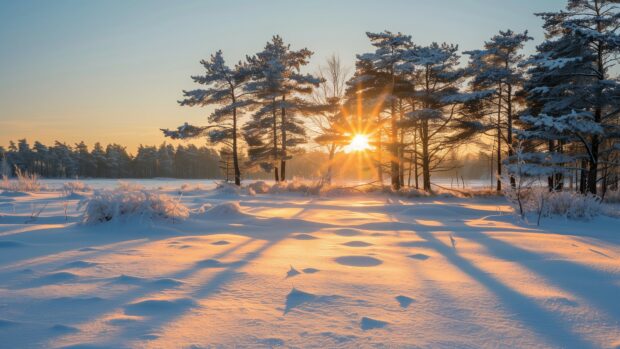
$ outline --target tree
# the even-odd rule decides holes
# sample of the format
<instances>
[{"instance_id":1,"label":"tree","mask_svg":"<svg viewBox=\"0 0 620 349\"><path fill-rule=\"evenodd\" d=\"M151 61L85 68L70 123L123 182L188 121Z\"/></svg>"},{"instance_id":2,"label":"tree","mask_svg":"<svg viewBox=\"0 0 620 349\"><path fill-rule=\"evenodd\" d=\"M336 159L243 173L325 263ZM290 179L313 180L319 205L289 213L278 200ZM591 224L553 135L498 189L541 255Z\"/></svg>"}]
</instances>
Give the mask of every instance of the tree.
<instances>
[{"instance_id":1,"label":"tree","mask_svg":"<svg viewBox=\"0 0 620 349\"><path fill-rule=\"evenodd\" d=\"M238 112L249 102L244 99L243 87L248 75L246 70L240 63L233 68L227 67L221 50L211 56L209 60L202 60L201 64L205 67L205 75L192 76L193 81L208 88L188 91L183 91L185 99L178 102L183 106L196 106L219 105L220 107L213 112L209 118L209 126L201 127L189 127L185 125L174 131L162 129L165 135L174 139L184 139L202 136L206 133L212 143L224 143L232 148L232 154L234 169L235 184L239 186L241 182L241 175L238 152L239 132L239 121Z\"/></svg>"},{"instance_id":2,"label":"tree","mask_svg":"<svg viewBox=\"0 0 620 349\"><path fill-rule=\"evenodd\" d=\"M620 52L620 37L617 33L620 23L620 14L614 0L569 0L565 11L536 14L543 19L547 40L537 47L537 53L530 58L530 80L527 85L528 99L528 111L520 118L527 126L521 137L528 140L536 139L548 142L549 148L546 155L534 152L527 156L536 164L560 171L567 164L582 159L582 192L597 193L598 182L606 182L606 177L601 177L599 171L606 172L610 167L619 165L607 161L617 149L614 145L620 137L618 122L620 97L620 83L613 69ZM564 154L565 144L573 145L573 154Z\"/></svg>"},{"instance_id":3,"label":"tree","mask_svg":"<svg viewBox=\"0 0 620 349\"><path fill-rule=\"evenodd\" d=\"M443 161L454 149L476 134L473 132L481 127L475 120L467 120L467 104L488 96L488 91L465 93L460 91L460 87L466 76L466 71L459 67L458 45L432 43L428 46L416 46L403 53L403 64L401 69L417 70L418 74L411 74L415 88L412 92L414 103L412 110L404 115L404 119L400 123L401 127L416 127L420 146L417 153L421 163L423 179L423 189L431 192L431 172L449 169L441 167Z\"/></svg>"},{"instance_id":4,"label":"tree","mask_svg":"<svg viewBox=\"0 0 620 349\"><path fill-rule=\"evenodd\" d=\"M469 74L473 75L470 85L473 91L494 91L494 93L484 100L484 107L489 115L496 111L495 121L491 118L485 118L487 122L486 128L496 130L497 154L496 158L497 164L497 191L501 191L501 176L503 159L501 141L505 141L509 158L514 155L513 132L513 122L515 108L519 101L519 92L524 81L524 73L521 67L523 56L520 52L525 42L532 40L527 31L520 33L516 33L511 30L501 31L484 44L484 49L465 52L470 58L468 68ZM513 188L516 181L511 177L510 181Z\"/></svg>"},{"instance_id":5,"label":"tree","mask_svg":"<svg viewBox=\"0 0 620 349\"><path fill-rule=\"evenodd\" d=\"M306 48L296 51L290 50L290 45L286 44L280 36L276 35L268 42L263 50L255 55L247 58L247 71L251 76L251 81L246 84L246 91L253 94L252 107L255 112L252 119L244 128L249 149L248 151L251 161L258 164L266 171L274 169L275 181L286 180L286 162L295 151L297 146L304 143L306 135L303 121L300 117L316 111L316 107L307 98L320 83L321 79L308 74L301 74L301 68L309 63L309 59L313 53ZM280 175L277 171L279 161ZM281 118L276 117L279 111ZM269 128L270 134L266 133Z\"/></svg>"},{"instance_id":6,"label":"tree","mask_svg":"<svg viewBox=\"0 0 620 349\"><path fill-rule=\"evenodd\" d=\"M313 124L318 128L318 135L315 139L316 142L326 147L328 152L328 162L324 179L328 184L332 182L334 156L337 150L341 148L350 138L347 134L353 128L346 124L346 116L342 107L343 99L345 92L347 76L347 70L336 55L332 55L327 58L325 66L320 66L318 76L322 80L318 89L316 89L313 95L314 101L316 105L325 106L324 110L318 113L312 117Z\"/></svg>"},{"instance_id":7,"label":"tree","mask_svg":"<svg viewBox=\"0 0 620 349\"><path fill-rule=\"evenodd\" d=\"M102 145L98 142L95 144L91 153L94 164L96 169L95 174L96 177L106 177L108 172L108 166L105 151Z\"/></svg>"},{"instance_id":8,"label":"tree","mask_svg":"<svg viewBox=\"0 0 620 349\"><path fill-rule=\"evenodd\" d=\"M399 130L398 125L399 121L397 88L398 80L398 68L402 61L404 53L411 49L412 45L410 36L399 33L393 33L389 31L385 31L381 33L366 33L372 45L376 48L374 52L356 56L359 61L367 61L372 71L371 78L382 80L380 84L384 86L384 90L382 91L381 98L389 108L390 140L388 144L388 151L390 155L390 162L391 184L393 189L398 190L402 183L400 170L401 164L399 152L401 148L399 140Z\"/></svg>"},{"instance_id":9,"label":"tree","mask_svg":"<svg viewBox=\"0 0 620 349\"><path fill-rule=\"evenodd\" d=\"M92 155L89 153L87 145L82 141L80 143L76 143L75 148L75 156L77 161L78 171L77 175L84 177L89 177L94 175L95 171L95 164L93 160Z\"/></svg>"}]
</instances>

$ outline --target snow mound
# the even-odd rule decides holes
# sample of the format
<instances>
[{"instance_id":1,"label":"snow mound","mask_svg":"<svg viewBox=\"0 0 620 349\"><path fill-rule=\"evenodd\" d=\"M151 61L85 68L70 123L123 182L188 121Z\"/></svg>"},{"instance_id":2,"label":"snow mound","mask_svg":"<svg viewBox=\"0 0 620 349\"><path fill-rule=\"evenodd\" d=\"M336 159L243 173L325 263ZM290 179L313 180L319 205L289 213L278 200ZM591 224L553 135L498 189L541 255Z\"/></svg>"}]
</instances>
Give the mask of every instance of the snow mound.
<instances>
[{"instance_id":1,"label":"snow mound","mask_svg":"<svg viewBox=\"0 0 620 349\"><path fill-rule=\"evenodd\" d=\"M205 192L209 190L210 189L201 184L193 184L186 183L182 184L178 191L179 194L200 194Z\"/></svg>"},{"instance_id":2,"label":"snow mound","mask_svg":"<svg viewBox=\"0 0 620 349\"><path fill-rule=\"evenodd\" d=\"M221 218L230 217L240 216L244 215L239 202L226 202L214 206L204 212L211 216L216 216Z\"/></svg>"},{"instance_id":3,"label":"snow mound","mask_svg":"<svg viewBox=\"0 0 620 349\"><path fill-rule=\"evenodd\" d=\"M136 218L145 218L150 220L161 219L186 219L189 215L189 209L177 200L163 194L147 190L139 186L125 184L121 184L117 188L110 190L102 190L94 192L92 196L81 201L78 206L78 209L83 211L81 220L85 223L100 223L114 220Z\"/></svg>"},{"instance_id":4,"label":"snow mound","mask_svg":"<svg viewBox=\"0 0 620 349\"><path fill-rule=\"evenodd\" d=\"M216 186L215 191L220 194L229 195L240 195L241 193L241 188L233 184L225 182L218 182Z\"/></svg>"}]
</instances>

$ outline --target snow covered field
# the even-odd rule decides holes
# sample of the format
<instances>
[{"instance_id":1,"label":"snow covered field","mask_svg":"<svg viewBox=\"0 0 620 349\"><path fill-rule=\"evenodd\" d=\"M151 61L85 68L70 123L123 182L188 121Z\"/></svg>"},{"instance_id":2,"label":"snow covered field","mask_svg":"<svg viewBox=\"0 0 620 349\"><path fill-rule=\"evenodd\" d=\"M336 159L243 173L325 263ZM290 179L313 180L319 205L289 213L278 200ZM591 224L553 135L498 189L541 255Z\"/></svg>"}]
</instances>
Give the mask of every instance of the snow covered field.
<instances>
[{"instance_id":1,"label":"snow covered field","mask_svg":"<svg viewBox=\"0 0 620 349\"><path fill-rule=\"evenodd\" d=\"M139 182L149 188L164 192L193 210L185 221L154 221L138 218L91 225L81 225L76 203L89 192L65 196L59 191L44 191L33 194L0 193L0 348L72 347L77 348L343 347L548 348L620 348L620 220L604 217L588 222L545 218L539 228L518 220L503 198L397 198L382 194L324 197L287 194L252 196L214 188L214 182L196 181L155 180ZM93 188L114 187L117 181L84 181ZM64 182L49 182L47 187L60 188Z\"/></svg>"}]
</instances>

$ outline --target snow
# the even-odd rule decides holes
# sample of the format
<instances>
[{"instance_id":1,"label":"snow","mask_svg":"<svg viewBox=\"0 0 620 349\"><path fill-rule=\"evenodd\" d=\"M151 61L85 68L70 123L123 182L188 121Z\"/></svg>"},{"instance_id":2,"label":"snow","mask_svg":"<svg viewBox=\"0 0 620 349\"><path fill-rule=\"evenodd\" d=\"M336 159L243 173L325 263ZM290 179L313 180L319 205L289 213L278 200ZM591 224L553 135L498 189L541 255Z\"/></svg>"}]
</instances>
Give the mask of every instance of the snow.
<instances>
[{"instance_id":1,"label":"snow","mask_svg":"<svg viewBox=\"0 0 620 349\"><path fill-rule=\"evenodd\" d=\"M44 190L21 196L0 196L0 346L9 348L72 347L120 348L293 347L445 347L578 348L617 347L620 343L620 238L615 217L597 216L586 222L555 216L543 217L540 227L521 220L502 197L459 198L443 196L411 197L383 192L329 195L313 195L288 189L264 193L218 189L213 182L161 180L131 181L124 189L175 198L190 213L184 220L141 219L85 224L76 209L80 199L62 195L64 181L42 181ZM86 199L118 185L116 181L82 180L91 191L80 192ZM36 220L31 220L33 207L45 207ZM270 187L267 182L255 186Z\"/></svg>"}]
</instances>

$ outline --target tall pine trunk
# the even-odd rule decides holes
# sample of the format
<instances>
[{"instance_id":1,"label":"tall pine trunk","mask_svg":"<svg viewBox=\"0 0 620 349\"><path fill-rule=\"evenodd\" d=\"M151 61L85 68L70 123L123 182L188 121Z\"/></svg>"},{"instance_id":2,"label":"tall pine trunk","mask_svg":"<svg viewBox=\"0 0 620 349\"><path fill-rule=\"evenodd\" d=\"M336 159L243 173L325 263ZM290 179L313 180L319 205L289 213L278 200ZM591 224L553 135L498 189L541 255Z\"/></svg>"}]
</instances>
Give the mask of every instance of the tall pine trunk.
<instances>
[{"instance_id":1,"label":"tall pine trunk","mask_svg":"<svg viewBox=\"0 0 620 349\"><path fill-rule=\"evenodd\" d=\"M592 194L596 195L597 193L598 171L599 153L600 140L598 135L593 135L591 138L591 143L590 166L588 174L588 191ZM604 60L604 44L600 39L597 44L597 60L598 80L597 82L599 86L601 82L606 79ZM601 105L597 105L594 114L595 122L599 124L602 122L602 109ZM598 1L595 1L595 9L597 16L600 16L600 5ZM596 92L597 101L600 103L602 91L599 87ZM597 23L597 31L602 34L603 31L602 25L599 20Z\"/></svg>"},{"instance_id":2,"label":"tall pine trunk","mask_svg":"<svg viewBox=\"0 0 620 349\"><path fill-rule=\"evenodd\" d=\"M423 189L428 192L431 192L430 169L430 162L429 143L428 134L429 136L428 124L428 120L424 119L421 125L421 133L422 157L423 186Z\"/></svg>"},{"instance_id":3,"label":"tall pine trunk","mask_svg":"<svg viewBox=\"0 0 620 349\"><path fill-rule=\"evenodd\" d=\"M496 189L499 193L502 189L501 176L502 172L501 139L502 134L501 129L502 93L502 83L500 83L499 86L498 100L497 123L497 182Z\"/></svg>"},{"instance_id":4,"label":"tall pine trunk","mask_svg":"<svg viewBox=\"0 0 620 349\"><path fill-rule=\"evenodd\" d=\"M286 112L285 103L286 99L284 93L282 96L281 119L281 127L282 147L281 145L282 151L282 156L280 164L281 168L281 173L280 180L285 182L286 178L286 159L287 153L286 144L287 140L286 135Z\"/></svg>"},{"instance_id":5,"label":"tall pine trunk","mask_svg":"<svg viewBox=\"0 0 620 349\"><path fill-rule=\"evenodd\" d=\"M383 178L382 157L382 142L381 121L379 113L377 116L377 122L379 129L377 135L378 139L377 144L377 170L378 180L381 186L383 186Z\"/></svg>"},{"instance_id":6,"label":"tall pine trunk","mask_svg":"<svg viewBox=\"0 0 620 349\"><path fill-rule=\"evenodd\" d=\"M240 186L241 184L241 175L239 165L238 156L237 133L237 112L236 108L233 108L233 144L232 148L233 154L233 163L234 169L235 185ZM232 92L232 104L236 103L234 93L234 89Z\"/></svg>"},{"instance_id":7,"label":"tall pine trunk","mask_svg":"<svg viewBox=\"0 0 620 349\"><path fill-rule=\"evenodd\" d=\"M272 103L273 133L273 149L274 163L277 164L278 155L278 151L277 124L277 120L276 109L275 98L272 99ZM278 167L274 165L274 179L276 183L280 181Z\"/></svg>"},{"instance_id":8,"label":"tall pine trunk","mask_svg":"<svg viewBox=\"0 0 620 349\"><path fill-rule=\"evenodd\" d=\"M399 137L399 143L398 150L399 158L398 156L399 164L399 186L402 187L404 186L405 169L404 162L404 139L405 137L404 128L400 128ZM403 110L402 99L399 99L399 121L402 122L403 120Z\"/></svg>"},{"instance_id":9,"label":"tall pine trunk","mask_svg":"<svg viewBox=\"0 0 620 349\"><path fill-rule=\"evenodd\" d=\"M507 94L508 92L507 115L507 137L508 157L509 161L514 155L513 132L513 126L512 103L512 85L508 83L508 89ZM510 184L512 189L516 189L516 180L515 178L511 173L510 178Z\"/></svg>"},{"instance_id":10,"label":"tall pine trunk","mask_svg":"<svg viewBox=\"0 0 620 349\"><path fill-rule=\"evenodd\" d=\"M417 138L418 140L417 133L417 127L416 130L414 134L414 168L415 184L415 188L419 190L419 176L418 157L418 144Z\"/></svg>"},{"instance_id":11,"label":"tall pine trunk","mask_svg":"<svg viewBox=\"0 0 620 349\"><path fill-rule=\"evenodd\" d=\"M398 155L398 133L396 115L396 110L394 101L392 99L391 106L391 140L389 155L390 153L390 162L391 166L390 170L391 174L391 185L394 190L399 190L400 188L399 170Z\"/></svg>"}]
</instances>

